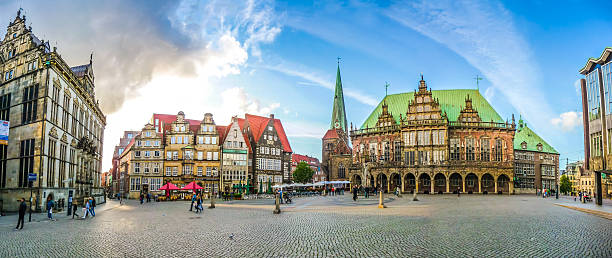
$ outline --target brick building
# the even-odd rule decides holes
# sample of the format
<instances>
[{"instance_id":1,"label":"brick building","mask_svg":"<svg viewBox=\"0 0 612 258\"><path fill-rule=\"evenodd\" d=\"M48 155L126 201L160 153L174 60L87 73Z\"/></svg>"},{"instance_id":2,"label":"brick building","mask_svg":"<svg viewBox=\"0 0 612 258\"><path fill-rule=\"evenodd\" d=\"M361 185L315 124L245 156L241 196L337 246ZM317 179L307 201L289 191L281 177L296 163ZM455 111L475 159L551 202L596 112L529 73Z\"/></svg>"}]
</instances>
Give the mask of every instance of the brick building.
<instances>
[{"instance_id":1,"label":"brick building","mask_svg":"<svg viewBox=\"0 0 612 258\"><path fill-rule=\"evenodd\" d=\"M524 121L520 119L517 126L514 139L515 159L514 168L516 193L536 193L537 190L541 191L545 189L550 190L556 190L559 183L559 153L528 127Z\"/></svg>"},{"instance_id":2,"label":"brick building","mask_svg":"<svg viewBox=\"0 0 612 258\"><path fill-rule=\"evenodd\" d=\"M306 156L308 155L293 154L292 156L291 169L291 174L292 176L297 166L300 162L304 162L308 164L309 166L315 173L313 176L313 182L325 181L326 180L321 180L321 172L320 163L318 159L314 157Z\"/></svg>"},{"instance_id":3,"label":"brick building","mask_svg":"<svg viewBox=\"0 0 612 258\"><path fill-rule=\"evenodd\" d=\"M511 123L505 122L481 95L478 90L430 90L422 77L416 92L387 95L359 129L351 128L351 141L353 145L353 163L349 170L349 177L352 184L378 187L385 191L392 191L399 187L403 192L446 193L459 191L470 193L513 193L513 138L515 130L514 118Z\"/></svg>"},{"instance_id":4,"label":"brick building","mask_svg":"<svg viewBox=\"0 0 612 258\"><path fill-rule=\"evenodd\" d=\"M123 135L120 139L119 144L115 146L113 154L112 162L112 166L110 170L109 183L109 193L114 196L119 193L127 194L127 189L123 186L127 186L127 174L122 174L120 167L120 157L128 145L139 132L140 131L124 131Z\"/></svg>"}]
</instances>

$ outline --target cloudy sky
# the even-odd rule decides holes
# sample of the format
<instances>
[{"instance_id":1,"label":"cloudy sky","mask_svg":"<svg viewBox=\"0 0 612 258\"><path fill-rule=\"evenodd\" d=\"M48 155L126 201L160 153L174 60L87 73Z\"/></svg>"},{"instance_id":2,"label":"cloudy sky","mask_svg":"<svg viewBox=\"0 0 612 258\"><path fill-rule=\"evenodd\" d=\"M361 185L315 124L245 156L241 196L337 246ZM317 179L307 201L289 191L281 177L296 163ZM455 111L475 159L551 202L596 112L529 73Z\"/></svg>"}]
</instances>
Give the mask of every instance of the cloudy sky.
<instances>
[{"instance_id":1,"label":"cloudy sky","mask_svg":"<svg viewBox=\"0 0 612 258\"><path fill-rule=\"evenodd\" d=\"M188 118L202 119L205 112L213 113L218 124L228 124L232 115L242 116L245 112L262 115L273 113L282 120L295 152L320 157L321 138L329 126L337 57L341 57L341 66L348 120L358 127L384 96L384 82L390 82L389 93L414 91L421 72L432 89L476 88L475 75L481 76L480 91L504 118L521 115L532 128L560 152L562 161L583 159L580 97L576 87L580 69L589 57L598 57L606 46L612 46L612 1L530 1L366 1L201 1L193 0L171 1L34 1L0 0L0 17L5 23L0 28L2 35L18 8L22 6L36 35L51 42L71 66L86 63L93 51L96 80L96 94L107 117L103 170L109 169L113 148L124 130L141 129L154 113L175 114L183 110Z\"/></svg>"}]
</instances>

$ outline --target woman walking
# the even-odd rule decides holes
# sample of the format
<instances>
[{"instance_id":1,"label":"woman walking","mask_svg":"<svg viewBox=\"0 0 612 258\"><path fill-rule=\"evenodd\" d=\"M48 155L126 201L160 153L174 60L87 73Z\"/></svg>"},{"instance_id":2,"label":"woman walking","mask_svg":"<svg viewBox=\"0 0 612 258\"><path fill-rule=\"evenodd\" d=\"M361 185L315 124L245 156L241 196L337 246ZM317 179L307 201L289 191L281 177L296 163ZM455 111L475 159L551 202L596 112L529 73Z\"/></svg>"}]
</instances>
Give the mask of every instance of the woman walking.
<instances>
[{"instance_id":1,"label":"woman walking","mask_svg":"<svg viewBox=\"0 0 612 258\"><path fill-rule=\"evenodd\" d=\"M52 211L54 206L54 202L52 198L52 195L48 195L47 200L47 205L48 219L50 220L54 220L53 216L52 215Z\"/></svg>"},{"instance_id":2,"label":"woman walking","mask_svg":"<svg viewBox=\"0 0 612 258\"><path fill-rule=\"evenodd\" d=\"M84 205L83 213L82 219L86 219L87 215L89 214L90 206L90 202L86 199L85 198Z\"/></svg>"}]
</instances>

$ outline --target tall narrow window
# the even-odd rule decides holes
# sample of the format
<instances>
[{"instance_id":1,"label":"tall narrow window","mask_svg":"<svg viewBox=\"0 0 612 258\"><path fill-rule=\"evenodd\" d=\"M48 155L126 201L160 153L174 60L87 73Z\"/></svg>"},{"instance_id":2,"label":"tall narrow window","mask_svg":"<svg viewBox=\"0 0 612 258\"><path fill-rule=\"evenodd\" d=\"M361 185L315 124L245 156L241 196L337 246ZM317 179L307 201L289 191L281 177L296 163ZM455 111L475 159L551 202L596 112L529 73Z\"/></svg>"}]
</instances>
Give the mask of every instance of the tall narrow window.
<instances>
[{"instance_id":1,"label":"tall narrow window","mask_svg":"<svg viewBox=\"0 0 612 258\"><path fill-rule=\"evenodd\" d=\"M450 160L460 160L460 148L459 139L457 138L453 138L451 139L450 140Z\"/></svg>"},{"instance_id":2,"label":"tall narrow window","mask_svg":"<svg viewBox=\"0 0 612 258\"><path fill-rule=\"evenodd\" d=\"M57 142L54 140L49 140L48 153L48 159L47 180L47 186L50 187L56 187L56 183L55 185L56 179L55 175L56 169L56 160L57 162L56 153L56 146Z\"/></svg>"},{"instance_id":3,"label":"tall narrow window","mask_svg":"<svg viewBox=\"0 0 612 258\"><path fill-rule=\"evenodd\" d=\"M59 123L58 122L58 116L59 100L59 96L60 90L58 86L53 85L53 87L50 105L51 105L51 121L55 124Z\"/></svg>"},{"instance_id":4,"label":"tall narrow window","mask_svg":"<svg viewBox=\"0 0 612 258\"><path fill-rule=\"evenodd\" d=\"M484 138L480 140L480 160L483 161L490 161L490 143L489 139L485 138Z\"/></svg>"},{"instance_id":5,"label":"tall narrow window","mask_svg":"<svg viewBox=\"0 0 612 258\"><path fill-rule=\"evenodd\" d=\"M60 144L59 163L60 164L59 169L59 183L61 188L65 187L65 182L66 162L66 154L67 146L64 144Z\"/></svg>"},{"instance_id":6,"label":"tall narrow window","mask_svg":"<svg viewBox=\"0 0 612 258\"><path fill-rule=\"evenodd\" d=\"M496 139L495 142L495 154L494 152L495 157L495 161L501 161L503 160L502 145L502 140L500 139Z\"/></svg>"},{"instance_id":7,"label":"tall narrow window","mask_svg":"<svg viewBox=\"0 0 612 258\"><path fill-rule=\"evenodd\" d=\"M34 143L35 143L34 139L29 139L27 140L22 140L20 143L20 153L19 160L20 158L19 176L18 187L28 187L28 174L33 173L34 159Z\"/></svg>"},{"instance_id":8,"label":"tall narrow window","mask_svg":"<svg viewBox=\"0 0 612 258\"><path fill-rule=\"evenodd\" d=\"M36 86L25 87L23 96L22 115L22 124L30 123L36 120L37 107L38 89L38 85L34 85Z\"/></svg>"},{"instance_id":9,"label":"tall narrow window","mask_svg":"<svg viewBox=\"0 0 612 258\"><path fill-rule=\"evenodd\" d=\"M66 94L64 95L63 108L62 127L63 129L67 131L68 130L69 120L69 115L70 99L70 95Z\"/></svg>"},{"instance_id":10,"label":"tall narrow window","mask_svg":"<svg viewBox=\"0 0 612 258\"><path fill-rule=\"evenodd\" d=\"M474 139L472 138L466 138L466 160L470 161L474 161L475 159L475 152Z\"/></svg>"},{"instance_id":11,"label":"tall narrow window","mask_svg":"<svg viewBox=\"0 0 612 258\"><path fill-rule=\"evenodd\" d=\"M7 145L2 144L4 145L0 145L0 188L4 188L6 185L7 160ZM0 96L0 120L9 121L10 117L10 111L11 93Z\"/></svg>"}]
</instances>

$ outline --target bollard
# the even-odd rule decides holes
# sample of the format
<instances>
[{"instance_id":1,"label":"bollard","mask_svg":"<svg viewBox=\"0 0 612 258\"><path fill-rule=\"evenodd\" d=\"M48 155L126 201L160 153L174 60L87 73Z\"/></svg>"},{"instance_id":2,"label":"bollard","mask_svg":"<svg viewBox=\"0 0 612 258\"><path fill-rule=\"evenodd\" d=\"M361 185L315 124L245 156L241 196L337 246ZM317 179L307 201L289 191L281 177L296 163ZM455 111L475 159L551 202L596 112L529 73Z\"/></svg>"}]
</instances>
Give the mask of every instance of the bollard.
<instances>
[{"instance_id":1,"label":"bollard","mask_svg":"<svg viewBox=\"0 0 612 258\"><path fill-rule=\"evenodd\" d=\"M273 214L279 214L281 213L279 201L279 196L280 195L276 194L275 203L275 211L274 209Z\"/></svg>"},{"instance_id":2,"label":"bollard","mask_svg":"<svg viewBox=\"0 0 612 258\"><path fill-rule=\"evenodd\" d=\"M383 191L380 191L378 208L386 208L386 207L383 202Z\"/></svg>"},{"instance_id":3,"label":"bollard","mask_svg":"<svg viewBox=\"0 0 612 258\"><path fill-rule=\"evenodd\" d=\"M214 195L215 194L211 194L211 197L210 206L207 208L211 209L215 208Z\"/></svg>"},{"instance_id":4,"label":"bollard","mask_svg":"<svg viewBox=\"0 0 612 258\"><path fill-rule=\"evenodd\" d=\"M413 201L419 201L417 197L417 193L415 190L413 196Z\"/></svg>"}]
</instances>

